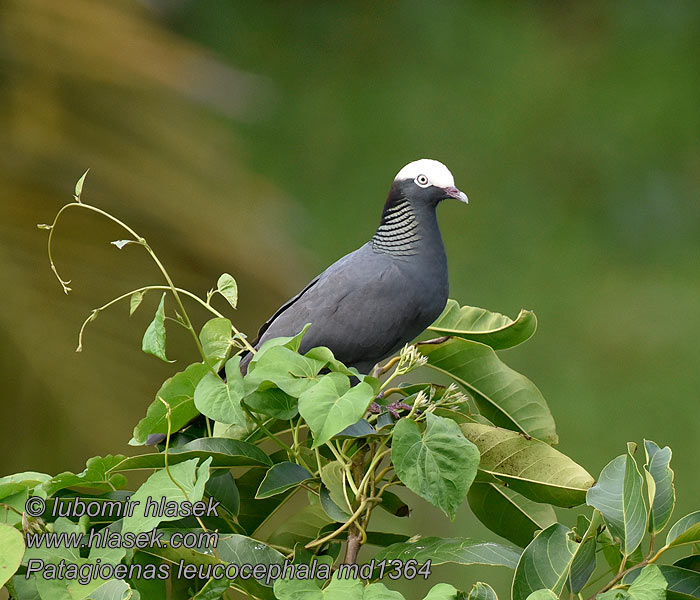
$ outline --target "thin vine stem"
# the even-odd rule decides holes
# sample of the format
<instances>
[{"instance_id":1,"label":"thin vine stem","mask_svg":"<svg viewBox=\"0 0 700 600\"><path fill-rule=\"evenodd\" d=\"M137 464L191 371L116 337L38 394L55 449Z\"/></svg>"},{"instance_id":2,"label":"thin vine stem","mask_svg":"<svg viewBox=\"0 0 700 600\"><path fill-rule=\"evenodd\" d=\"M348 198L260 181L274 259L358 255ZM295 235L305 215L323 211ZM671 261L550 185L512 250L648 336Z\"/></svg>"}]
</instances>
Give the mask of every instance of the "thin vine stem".
<instances>
[{"instance_id":1,"label":"thin vine stem","mask_svg":"<svg viewBox=\"0 0 700 600\"><path fill-rule=\"evenodd\" d=\"M189 495L185 489L176 479L170 470L169 463L169 447L172 430L171 419L171 407L169 403L160 396L157 396L158 400L165 405L166 409L167 433L165 442L164 457L164 467L166 472L171 480L182 493L185 499L190 502ZM194 516L202 528L204 532L208 533L208 530L200 517L196 515Z\"/></svg>"},{"instance_id":2,"label":"thin vine stem","mask_svg":"<svg viewBox=\"0 0 700 600\"><path fill-rule=\"evenodd\" d=\"M203 360L208 362L200 340L192 325L179 293L166 269L146 240L127 224L105 211L94 206L77 201L65 205L58 211L50 228L48 239L48 254L51 267L62 286L65 293L69 293L70 289L67 285L71 280L64 281L59 274L53 259L52 249L53 233L60 217L66 210L73 207L86 209L101 215L123 228L134 238L131 242L142 245L151 257L163 276L182 314L184 321L194 340L197 348Z\"/></svg>"},{"instance_id":3,"label":"thin vine stem","mask_svg":"<svg viewBox=\"0 0 700 600\"><path fill-rule=\"evenodd\" d=\"M113 215L95 206L83 203L77 196L76 201L66 204L58 211L52 223L48 228L49 232L47 243L47 251L51 268L66 294L72 289L68 285L71 280L65 280L60 276L53 258L53 236L57 223L64 212L70 208L83 208L101 215L121 227L134 238L130 242L143 246L166 280L167 286L150 288L153 289L166 289L171 292L182 315L185 327L190 331L196 346L205 364L207 359L200 340L194 328L182 301L181 294L191 297L204 306L214 314L223 318L223 316L206 302L195 295L175 286L168 272L145 238L137 233L134 229ZM232 330L243 343L249 351L255 355L256 351L246 338L232 323ZM87 321L94 319L97 312L93 311ZM86 323L81 328L81 337Z\"/></svg>"},{"instance_id":4,"label":"thin vine stem","mask_svg":"<svg viewBox=\"0 0 700 600\"><path fill-rule=\"evenodd\" d=\"M92 310L90 314L84 321L80 329L79 334L78 346L76 352L82 352L82 342L84 331L88 323L95 319L98 314L115 304L130 297L135 293L144 292L152 290L163 290L170 291L171 287L163 285L152 285L148 286L143 286L122 294L103 305ZM176 287L179 292L197 301L214 315L221 318L226 318L222 314L205 302L195 294L184 289ZM185 325L176 320L179 323L186 327Z\"/></svg>"}]
</instances>

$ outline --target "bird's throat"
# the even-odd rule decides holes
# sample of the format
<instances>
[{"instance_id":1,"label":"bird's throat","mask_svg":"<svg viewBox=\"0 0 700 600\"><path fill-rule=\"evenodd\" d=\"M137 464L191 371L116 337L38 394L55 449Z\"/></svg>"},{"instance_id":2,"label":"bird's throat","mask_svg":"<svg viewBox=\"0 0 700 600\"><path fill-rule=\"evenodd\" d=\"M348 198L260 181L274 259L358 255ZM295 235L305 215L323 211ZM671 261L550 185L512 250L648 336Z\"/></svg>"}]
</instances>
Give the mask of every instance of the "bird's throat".
<instances>
[{"instance_id":1,"label":"bird's throat","mask_svg":"<svg viewBox=\"0 0 700 600\"><path fill-rule=\"evenodd\" d=\"M396 202L388 203L384 210L380 224L371 241L374 250L400 256L406 256L417 254L422 236L421 219L409 201L405 199L401 199Z\"/></svg>"}]
</instances>

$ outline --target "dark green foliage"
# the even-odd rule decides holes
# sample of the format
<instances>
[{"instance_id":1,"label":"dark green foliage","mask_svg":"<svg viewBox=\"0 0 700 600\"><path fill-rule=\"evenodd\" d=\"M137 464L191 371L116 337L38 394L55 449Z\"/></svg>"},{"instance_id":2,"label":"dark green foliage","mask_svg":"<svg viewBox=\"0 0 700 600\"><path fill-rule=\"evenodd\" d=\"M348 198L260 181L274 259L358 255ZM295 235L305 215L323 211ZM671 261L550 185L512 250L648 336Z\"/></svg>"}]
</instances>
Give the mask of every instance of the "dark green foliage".
<instances>
[{"instance_id":1,"label":"dark green foliage","mask_svg":"<svg viewBox=\"0 0 700 600\"><path fill-rule=\"evenodd\" d=\"M516 320L451 301L432 329L446 338L404 347L399 355L365 377L341 364L327 348L315 348L302 356L298 351L303 331L294 337L271 340L259 349L245 376L239 370L241 354L251 349L244 335L208 302L218 292L236 308L237 285L226 273L204 300L174 286L159 260L175 309L166 308L165 293L143 339L143 350L166 361L166 323L170 317L190 332L201 359L165 381L130 442L142 446L151 435L165 436L164 444L142 455L93 457L80 474L21 473L0 479L3 522L0 526L0 575L16 600L139 598L194 598L216 600L230 587L254 598L288 600L303 598L399 600L404 597L386 587L392 568L402 577L427 577L434 564L503 566L514 570L512 600L553 600L566 591L611 600L651 600L700 598L696 556L700 539L700 511L684 516L669 529L665 544L656 550L658 536L670 521L675 501L670 449L645 440L645 465L638 467L634 443L604 468L597 482L576 462L551 446L557 441L554 421L544 398L532 382L503 363L497 351L521 344L535 332L535 314L523 310ZM208 574L184 581L170 572L168 586L149 577L94 579L86 582L24 574L30 557L55 565L61 560L89 566L101 562L155 569L184 562L201 568L201 573L245 563L265 565L268 574L288 560L300 567L356 563L360 546L379 547L365 581L324 572L311 578L245 577L231 571L225 579ZM466 499L478 519L493 532L515 544L468 538L413 537L369 529L375 507L380 506L396 518L409 516L410 501L388 490L403 486L453 518ZM106 534L157 533L165 541L133 548L26 548L19 529L28 535L50 531L79 535L97 532ZM77 523L46 511L38 518L22 512L28 496L39 496L50 507L79 493L82 499L124 505L128 499L142 501L132 514L108 518L82 516ZM498 600L492 588L478 581L468 593L446 584L435 584L426 599ZM216 503L217 514L144 514L146 498L179 506ZM185 296L194 298L214 315L197 333L181 300ZM558 521L552 506L571 507L589 504L573 530ZM685 548L690 555L673 565L659 564L668 548ZM145 292L165 286L148 286L123 295L134 312ZM185 533L206 535L197 546L179 547L173 541ZM131 491L125 473L150 470L147 480ZM398 379L425 366L422 382L403 386ZM446 388L428 377L437 370L455 381ZM610 566L594 579L599 551ZM134 237L152 258L156 256L142 237ZM347 543L344 559L339 556L341 542ZM306 503L287 502L300 496Z\"/></svg>"}]
</instances>

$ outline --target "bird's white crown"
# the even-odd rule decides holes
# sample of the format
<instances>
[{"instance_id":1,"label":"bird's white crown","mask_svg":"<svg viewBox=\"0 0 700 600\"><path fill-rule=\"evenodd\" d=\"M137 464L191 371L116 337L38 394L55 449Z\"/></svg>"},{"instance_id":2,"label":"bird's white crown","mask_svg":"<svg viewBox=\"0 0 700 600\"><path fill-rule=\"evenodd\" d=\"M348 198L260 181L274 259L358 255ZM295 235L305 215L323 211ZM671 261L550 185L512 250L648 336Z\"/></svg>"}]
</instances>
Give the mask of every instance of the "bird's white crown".
<instances>
[{"instance_id":1,"label":"bird's white crown","mask_svg":"<svg viewBox=\"0 0 700 600\"><path fill-rule=\"evenodd\" d=\"M452 174L446 166L438 161L430 159L422 159L412 162L403 167L396 176L395 180L415 179L422 174L427 177L430 184L437 187L445 188L454 186L454 179Z\"/></svg>"}]
</instances>

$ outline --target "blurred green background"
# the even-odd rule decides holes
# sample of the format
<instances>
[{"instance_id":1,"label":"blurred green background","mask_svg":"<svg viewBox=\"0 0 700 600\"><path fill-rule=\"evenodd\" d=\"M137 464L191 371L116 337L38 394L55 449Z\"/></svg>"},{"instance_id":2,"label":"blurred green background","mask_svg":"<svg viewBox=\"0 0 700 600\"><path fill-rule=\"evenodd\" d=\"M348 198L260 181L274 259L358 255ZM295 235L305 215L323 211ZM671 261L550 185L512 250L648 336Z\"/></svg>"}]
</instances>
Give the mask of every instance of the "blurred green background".
<instances>
[{"instance_id":1,"label":"blurred green background","mask_svg":"<svg viewBox=\"0 0 700 600\"><path fill-rule=\"evenodd\" d=\"M515 315L522 306L536 310L541 326L532 341L501 356L535 381L548 399L558 425L561 449L595 474L631 440L651 439L672 446L679 499L676 517L697 508L700 429L700 202L700 4L694 2L486 3L482 2L290 3L213 0L7 0L0 5L0 267L3 285L0 333L3 421L0 472L81 470L87 457L131 450L125 443L163 379L196 358L186 338L169 329L171 366L140 353L140 341L158 298L153 294L129 321L126 304L101 314L86 330L83 354L74 354L80 324L93 308L136 286L160 282L146 255L134 246L119 251L107 242L124 237L117 228L90 214L69 213L56 233L56 261L75 291L66 297L47 266L46 233L36 229L70 199L75 181L90 166L83 198L125 220L150 242L179 285L204 294L224 270L238 278L241 303L234 322L250 334L282 302L332 261L365 242L376 227L384 197L396 171L408 161L427 156L446 162L471 204L443 203L439 216L450 262L451 294L461 302ZM487 536L465 508L453 525L419 501L403 532ZM444 568L437 573L466 588L477 576L505 590L506 571Z\"/></svg>"}]
</instances>

